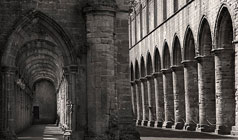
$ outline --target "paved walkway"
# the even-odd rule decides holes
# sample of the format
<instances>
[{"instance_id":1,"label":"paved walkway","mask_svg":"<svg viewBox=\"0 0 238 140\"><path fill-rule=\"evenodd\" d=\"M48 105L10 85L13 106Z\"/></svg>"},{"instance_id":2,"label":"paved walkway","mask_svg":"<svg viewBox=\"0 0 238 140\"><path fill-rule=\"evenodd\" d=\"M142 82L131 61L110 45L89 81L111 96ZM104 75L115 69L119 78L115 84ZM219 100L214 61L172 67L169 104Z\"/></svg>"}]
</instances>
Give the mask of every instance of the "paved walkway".
<instances>
[{"instance_id":1,"label":"paved walkway","mask_svg":"<svg viewBox=\"0 0 238 140\"><path fill-rule=\"evenodd\" d=\"M34 125L32 126L28 129L19 134L18 135L18 139L21 140L63 140L63 134L61 130L56 126L52 124L50 125Z\"/></svg>"},{"instance_id":2,"label":"paved walkway","mask_svg":"<svg viewBox=\"0 0 238 140\"><path fill-rule=\"evenodd\" d=\"M179 130L167 129L155 128L141 127L137 127L137 129L141 136L141 140L213 140L217 139L224 140L238 140L238 137L234 137L229 135L226 136L222 135L217 135L213 133L196 132Z\"/></svg>"}]
</instances>

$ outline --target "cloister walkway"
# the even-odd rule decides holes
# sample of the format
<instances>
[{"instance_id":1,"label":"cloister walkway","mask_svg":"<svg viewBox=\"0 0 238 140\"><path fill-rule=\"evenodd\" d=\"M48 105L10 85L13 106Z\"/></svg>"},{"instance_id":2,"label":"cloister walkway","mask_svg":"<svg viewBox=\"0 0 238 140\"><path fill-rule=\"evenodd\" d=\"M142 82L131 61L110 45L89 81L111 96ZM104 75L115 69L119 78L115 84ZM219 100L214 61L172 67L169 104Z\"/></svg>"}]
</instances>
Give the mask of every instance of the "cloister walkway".
<instances>
[{"instance_id":1,"label":"cloister walkway","mask_svg":"<svg viewBox=\"0 0 238 140\"><path fill-rule=\"evenodd\" d=\"M63 134L61 130L57 126L53 124L48 124L50 125L34 125L29 128L21 133L19 134L18 135L18 140L63 140Z\"/></svg>"},{"instance_id":2,"label":"cloister walkway","mask_svg":"<svg viewBox=\"0 0 238 140\"><path fill-rule=\"evenodd\" d=\"M211 133L198 132L190 131L177 130L169 129L154 128L142 127L137 127L137 129L139 132L141 136L141 140L214 140L218 139L223 140L238 140L238 137L234 137L229 135L225 136L223 135L219 135Z\"/></svg>"}]
</instances>

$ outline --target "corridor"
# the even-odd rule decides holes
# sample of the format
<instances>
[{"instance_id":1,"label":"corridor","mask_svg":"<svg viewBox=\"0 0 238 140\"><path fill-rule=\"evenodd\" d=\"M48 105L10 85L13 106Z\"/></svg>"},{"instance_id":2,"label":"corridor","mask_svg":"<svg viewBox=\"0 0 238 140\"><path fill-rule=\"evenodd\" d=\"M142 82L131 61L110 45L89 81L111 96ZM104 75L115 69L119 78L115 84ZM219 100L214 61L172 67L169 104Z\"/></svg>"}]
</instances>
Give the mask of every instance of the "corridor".
<instances>
[{"instance_id":1,"label":"corridor","mask_svg":"<svg viewBox=\"0 0 238 140\"><path fill-rule=\"evenodd\" d=\"M56 125L52 124L47 124L49 125L34 125L19 134L18 135L18 140L63 140L63 133Z\"/></svg>"}]
</instances>

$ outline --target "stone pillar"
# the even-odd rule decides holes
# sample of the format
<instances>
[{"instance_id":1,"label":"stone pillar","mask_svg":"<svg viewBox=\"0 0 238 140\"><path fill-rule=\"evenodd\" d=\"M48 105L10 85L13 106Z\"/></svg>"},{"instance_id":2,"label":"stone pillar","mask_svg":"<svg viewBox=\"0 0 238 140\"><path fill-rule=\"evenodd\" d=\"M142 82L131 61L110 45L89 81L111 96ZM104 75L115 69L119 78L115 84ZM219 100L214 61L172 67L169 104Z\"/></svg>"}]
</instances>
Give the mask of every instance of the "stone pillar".
<instances>
[{"instance_id":1,"label":"stone pillar","mask_svg":"<svg viewBox=\"0 0 238 140\"><path fill-rule=\"evenodd\" d=\"M238 40L234 41L233 41L235 48L235 92L236 90L235 94L235 98L236 102L235 107L236 105L235 110L235 126L232 127L231 135L232 133L232 135L236 135L237 137L238 133Z\"/></svg>"},{"instance_id":2,"label":"stone pillar","mask_svg":"<svg viewBox=\"0 0 238 140\"><path fill-rule=\"evenodd\" d=\"M137 100L136 95L135 85L135 81L131 81L131 93L132 107L134 119L137 119L137 109L136 104Z\"/></svg>"},{"instance_id":3,"label":"stone pillar","mask_svg":"<svg viewBox=\"0 0 238 140\"><path fill-rule=\"evenodd\" d=\"M196 130L196 126L198 122L199 109L198 100L198 94L197 75L197 64L195 60L187 60L182 62L184 66L184 79L185 97L185 104L186 116L186 120L185 124L184 129L187 130L193 131Z\"/></svg>"},{"instance_id":4,"label":"stone pillar","mask_svg":"<svg viewBox=\"0 0 238 140\"><path fill-rule=\"evenodd\" d=\"M155 99L156 116L155 127L162 127L164 119L164 102L163 85L163 80L162 73L158 72L154 72L156 73L153 73L155 88L155 97L154 101Z\"/></svg>"},{"instance_id":5,"label":"stone pillar","mask_svg":"<svg viewBox=\"0 0 238 140\"><path fill-rule=\"evenodd\" d=\"M231 128L234 124L235 120L235 101L234 80L234 51L231 47L231 49L218 48L218 49L213 50L213 52L215 56L215 71L216 101L216 128L215 132L219 134L229 134L231 130Z\"/></svg>"},{"instance_id":6,"label":"stone pillar","mask_svg":"<svg viewBox=\"0 0 238 140\"><path fill-rule=\"evenodd\" d=\"M148 124L149 109L148 106L148 95L147 86L147 82L146 78L142 77L143 78L140 78L141 83L141 87L142 103L142 111L143 117L142 122L142 126L147 126Z\"/></svg>"},{"instance_id":7,"label":"stone pillar","mask_svg":"<svg viewBox=\"0 0 238 140\"><path fill-rule=\"evenodd\" d=\"M197 126L197 131L209 132L213 132L215 128L216 117L215 104L215 81L214 57L212 56L198 56L196 58L198 62L198 81L199 101L199 123Z\"/></svg>"},{"instance_id":8,"label":"stone pillar","mask_svg":"<svg viewBox=\"0 0 238 140\"><path fill-rule=\"evenodd\" d=\"M164 105L165 117L165 121L163 125L163 127L168 128L172 128L172 126L174 123L174 105L173 90L172 75L172 71L169 67L169 69L163 69L161 70L163 74L163 83L164 99Z\"/></svg>"},{"instance_id":9,"label":"stone pillar","mask_svg":"<svg viewBox=\"0 0 238 140\"><path fill-rule=\"evenodd\" d=\"M171 68L173 72L173 86L174 104L174 109L175 123L173 127L175 129L182 129L184 125L185 121L185 99L184 82L184 77L183 66L172 66Z\"/></svg>"},{"instance_id":10,"label":"stone pillar","mask_svg":"<svg viewBox=\"0 0 238 140\"><path fill-rule=\"evenodd\" d=\"M116 1L99 0L89 0L84 10L86 19L87 41L87 112L88 110L87 119L87 135L85 139L95 137L95 139L112 139L126 139L122 137L130 137L130 139L138 139L138 135L136 135L132 114L131 101L130 86L129 79L127 79L129 72L124 71L124 69L128 69L129 58L128 51L129 48L126 40L119 40L125 37L119 38L122 35L129 36L123 32L117 31L125 28L119 26L123 24L116 24L117 22L122 23L127 23L127 21L119 22L117 16L116 9L117 5ZM127 31L127 24L126 29Z\"/></svg>"},{"instance_id":11,"label":"stone pillar","mask_svg":"<svg viewBox=\"0 0 238 140\"><path fill-rule=\"evenodd\" d=\"M77 108L76 97L76 79L78 70L78 66L76 65L69 65L71 66L66 66L64 69L64 74L67 81L68 87L68 91L66 93L66 110L67 114L66 115L67 125L66 132L69 132L72 136L71 135L71 140L75 140L77 136L76 135L76 112Z\"/></svg>"},{"instance_id":12,"label":"stone pillar","mask_svg":"<svg viewBox=\"0 0 238 140\"><path fill-rule=\"evenodd\" d=\"M155 119L155 95L154 80L152 76L151 75L147 75L146 77L147 81L148 97L148 102L149 116L148 115L149 119L148 126L154 127Z\"/></svg>"},{"instance_id":13,"label":"stone pillar","mask_svg":"<svg viewBox=\"0 0 238 140\"><path fill-rule=\"evenodd\" d=\"M2 84L1 98L2 99L1 104L1 109L2 111L0 115L1 115L0 123L1 123L0 131L0 135L3 140L16 140L17 138L15 132L16 117L15 112L16 112L15 107L16 109L15 98L14 84L16 68L14 67L3 67L2 70L1 81L2 79Z\"/></svg>"},{"instance_id":14,"label":"stone pillar","mask_svg":"<svg viewBox=\"0 0 238 140\"><path fill-rule=\"evenodd\" d=\"M142 96L141 91L141 81L137 79L136 81L135 79L136 93L136 98L137 104L136 102L137 110L137 120L136 124L138 125L142 125L143 114L142 111L142 98L141 94Z\"/></svg>"}]
</instances>

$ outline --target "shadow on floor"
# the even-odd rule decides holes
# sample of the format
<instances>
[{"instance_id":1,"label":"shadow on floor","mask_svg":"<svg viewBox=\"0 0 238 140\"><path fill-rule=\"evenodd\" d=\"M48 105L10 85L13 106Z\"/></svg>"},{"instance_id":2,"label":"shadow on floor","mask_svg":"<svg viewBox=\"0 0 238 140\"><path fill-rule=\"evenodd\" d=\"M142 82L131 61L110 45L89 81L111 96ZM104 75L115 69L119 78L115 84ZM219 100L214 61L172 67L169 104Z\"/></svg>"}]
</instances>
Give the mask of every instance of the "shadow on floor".
<instances>
[{"instance_id":1,"label":"shadow on floor","mask_svg":"<svg viewBox=\"0 0 238 140\"><path fill-rule=\"evenodd\" d=\"M56 125L52 124L47 124L49 125L34 125L22 132L18 134L18 139L21 140L43 140L47 139L54 140L63 140L63 133Z\"/></svg>"},{"instance_id":2,"label":"shadow on floor","mask_svg":"<svg viewBox=\"0 0 238 140\"><path fill-rule=\"evenodd\" d=\"M196 132L190 131L177 130L169 129L154 128L144 127L137 127L137 131L140 133L141 137L155 137L172 138L193 138L210 139L236 139L238 138L227 136L217 135L213 133Z\"/></svg>"}]
</instances>

